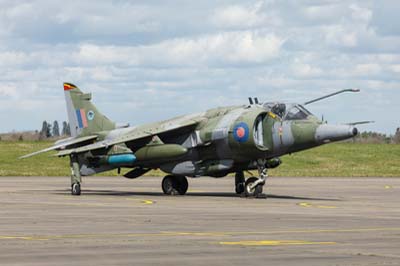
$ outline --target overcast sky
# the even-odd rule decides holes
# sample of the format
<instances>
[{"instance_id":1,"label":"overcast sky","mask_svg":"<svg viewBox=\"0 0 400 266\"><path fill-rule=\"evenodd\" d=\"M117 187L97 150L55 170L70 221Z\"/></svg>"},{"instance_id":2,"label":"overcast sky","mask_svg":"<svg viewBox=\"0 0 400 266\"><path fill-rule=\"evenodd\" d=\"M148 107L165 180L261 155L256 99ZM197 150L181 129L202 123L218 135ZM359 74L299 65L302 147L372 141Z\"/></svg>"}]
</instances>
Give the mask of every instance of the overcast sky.
<instances>
[{"instance_id":1,"label":"overcast sky","mask_svg":"<svg viewBox=\"0 0 400 266\"><path fill-rule=\"evenodd\" d=\"M362 89L361 93L344 95L311 105L309 109L319 117L323 115L330 123L351 122L363 120L375 120L376 124L359 127L359 129L393 133L400 124L400 1L391 0L373 1L298 0L232 1L159 1L155 0L137 1L53 1L0 1L0 131L40 129L42 121L67 120L62 82L72 82L86 92L92 92L94 102L101 111L115 121L128 122L132 125L164 119L183 114L202 111L217 106L247 103L247 96L256 96L263 101L285 100L291 102L302 102L336 90L356 87Z\"/></svg>"}]
</instances>

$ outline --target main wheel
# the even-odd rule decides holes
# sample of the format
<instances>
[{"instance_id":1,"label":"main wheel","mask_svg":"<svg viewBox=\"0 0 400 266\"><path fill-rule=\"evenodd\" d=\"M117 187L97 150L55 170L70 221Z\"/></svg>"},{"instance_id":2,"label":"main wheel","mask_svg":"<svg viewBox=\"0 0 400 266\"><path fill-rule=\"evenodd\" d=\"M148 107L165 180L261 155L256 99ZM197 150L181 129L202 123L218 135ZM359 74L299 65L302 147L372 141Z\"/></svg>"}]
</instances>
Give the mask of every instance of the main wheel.
<instances>
[{"instance_id":1,"label":"main wheel","mask_svg":"<svg viewBox=\"0 0 400 266\"><path fill-rule=\"evenodd\" d=\"M235 190L236 194L242 194L245 190L245 179L244 174L241 170L240 172L236 172L235 177Z\"/></svg>"},{"instance_id":2,"label":"main wheel","mask_svg":"<svg viewBox=\"0 0 400 266\"><path fill-rule=\"evenodd\" d=\"M183 195L187 192L188 186L188 182L185 176L179 176L169 175L165 177L164 178L162 182L162 189L164 193L164 194L171 195Z\"/></svg>"},{"instance_id":3,"label":"main wheel","mask_svg":"<svg viewBox=\"0 0 400 266\"><path fill-rule=\"evenodd\" d=\"M245 193L247 197L256 197L262 193L263 189L263 185L260 184L253 188L251 188L254 183L259 179L255 177L251 177L247 179L245 183Z\"/></svg>"},{"instance_id":4,"label":"main wheel","mask_svg":"<svg viewBox=\"0 0 400 266\"><path fill-rule=\"evenodd\" d=\"M74 195L81 195L81 188L79 183L74 183L73 185L72 183L71 190L71 194Z\"/></svg>"},{"instance_id":5,"label":"main wheel","mask_svg":"<svg viewBox=\"0 0 400 266\"><path fill-rule=\"evenodd\" d=\"M245 183L238 183L237 185L236 183L235 190L236 194L242 194L245 190Z\"/></svg>"}]
</instances>

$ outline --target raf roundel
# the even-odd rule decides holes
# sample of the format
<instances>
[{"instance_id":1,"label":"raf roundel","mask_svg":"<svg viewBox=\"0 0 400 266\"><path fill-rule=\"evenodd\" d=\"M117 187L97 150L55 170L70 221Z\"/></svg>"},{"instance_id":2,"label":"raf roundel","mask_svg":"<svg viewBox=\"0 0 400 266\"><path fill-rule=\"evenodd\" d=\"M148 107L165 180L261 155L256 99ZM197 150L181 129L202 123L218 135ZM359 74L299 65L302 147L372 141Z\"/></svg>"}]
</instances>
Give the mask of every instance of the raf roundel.
<instances>
[{"instance_id":1,"label":"raf roundel","mask_svg":"<svg viewBox=\"0 0 400 266\"><path fill-rule=\"evenodd\" d=\"M89 112L88 110L87 116L88 120L92 121L94 119L95 115L95 114L91 109Z\"/></svg>"},{"instance_id":2,"label":"raf roundel","mask_svg":"<svg viewBox=\"0 0 400 266\"><path fill-rule=\"evenodd\" d=\"M247 124L243 122L236 124L235 127L233 129L233 135L235 140L241 143L245 142L248 140L249 136L249 128Z\"/></svg>"}]
</instances>

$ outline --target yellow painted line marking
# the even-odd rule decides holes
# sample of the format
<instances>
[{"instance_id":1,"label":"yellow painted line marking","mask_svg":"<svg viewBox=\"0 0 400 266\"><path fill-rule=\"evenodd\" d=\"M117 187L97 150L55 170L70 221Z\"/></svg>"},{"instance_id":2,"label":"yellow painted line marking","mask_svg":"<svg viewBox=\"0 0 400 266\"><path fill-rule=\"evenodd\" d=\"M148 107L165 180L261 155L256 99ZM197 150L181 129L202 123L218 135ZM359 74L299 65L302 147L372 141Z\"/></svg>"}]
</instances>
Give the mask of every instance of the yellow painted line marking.
<instances>
[{"instance_id":1,"label":"yellow painted line marking","mask_svg":"<svg viewBox=\"0 0 400 266\"><path fill-rule=\"evenodd\" d=\"M156 201L148 200L142 200L141 203L148 204L148 205L156 203L154 202Z\"/></svg>"},{"instance_id":2,"label":"yellow painted line marking","mask_svg":"<svg viewBox=\"0 0 400 266\"><path fill-rule=\"evenodd\" d=\"M164 232L162 233L178 236L225 236L230 235L223 232Z\"/></svg>"},{"instance_id":3,"label":"yellow painted line marking","mask_svg":"<svg viewBox=\"0 0 400 266\"><path fill-rule=\"evenodd\" d=\"M311 208L315 208L330 209L334 209L338 207L334 206L320 205L314 205L309 203L304 202L297 204L302 207Z\"/></svg>"},{"instance_id":4,"label":"yellow painted line marking","mask_svg":"<svg viewBox=\"0 0 400 266\"><path fill-rule=\"evenodd\" d=\"M146 237L179 237L192 236L215 237L225 237L245 235L260 235L283 234L310 233L350 233L371 232L400 231L400 227L396 228L361 228L339 229L306 229L292 230L260 231L238 232L171 232L167 231L163 232L145 233L135 233L95 234L49 235L42 235L44 236L36 235L8 236L0 236L0 240L18 239L21 240L48 240L67 239L90 238L108 238L115 237L113 238Z\"/></svg>"},{"instance_id":5,"label":"yellow painted line marking","mask_svg":"<svg viewBox=\"0 0 400 266\"><path fill-rule=\"evenodd\" d=\"M314 242L298 240L263 240L261 241L247 241L227 242L219 242L219 244L224 245L231 245L250 246L276 246L297 245L333 245L337 243L335 242Z\"/></svg>"},{"instance_id":6,"label":"yellow painted line marking","mask_svg":"<svg viewBox=\"0 0 400 266\"><path fill-rule=\"evenodd\" d=\"M198 190L189 190L186 192L193 193L202 193L206 191Z\"/></svg>"},{"instance_id":7,"label":"yellow painted line marking","mask_svg":"<svg viewBox=\"0 0 400 266\"><path fill-rule=\"evenodd\" d=\"M50 240L42 237L26 236L0 236L0 240L2 239L11 240L9 239L24 240Z\"/></svg>"},{"instance_id":8,"label":"yellow painted line marking","mask_svg":"<svg viewBox=\"0 0 400 266\"><path fill-rule=\"evenodd\" d=\"M394 186L386 185L383 187L386 189L392 189L393 187Z\"/></svg>"},{"instance_id":9,"label":"yellow painted line marking","mask_svg":"<svg viewBox=\"0 0 400 266\"><path fill-rule=\"evenodd\" d=\"M156 202L157 201L144 199L140 200L139 198L140 203L151 205L149 204L155 204ZM138 199L132 198L127 198L125 199L131 201L136 201L137 203Z\"/></svg>"}]
</instances>

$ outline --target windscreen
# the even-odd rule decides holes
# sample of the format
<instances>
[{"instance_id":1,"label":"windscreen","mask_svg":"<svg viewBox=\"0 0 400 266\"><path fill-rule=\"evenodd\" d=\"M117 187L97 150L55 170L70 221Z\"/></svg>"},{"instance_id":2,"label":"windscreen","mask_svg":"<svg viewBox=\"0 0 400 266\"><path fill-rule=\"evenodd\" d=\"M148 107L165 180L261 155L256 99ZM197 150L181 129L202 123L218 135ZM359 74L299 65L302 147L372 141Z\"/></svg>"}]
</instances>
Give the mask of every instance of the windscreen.
<instances>
[{"instance_id":1,"label":"windscreen","mask_svg":"<svg viewBox=\"0 0 400 266\"><path fill-rule=\"evenodd\" d=\"M307 119L308 116L312 115L309 111L302 106L300 105L296 105L289 109L285 117L285 120L302 120Z\"/></svg>"}]
</instances>

